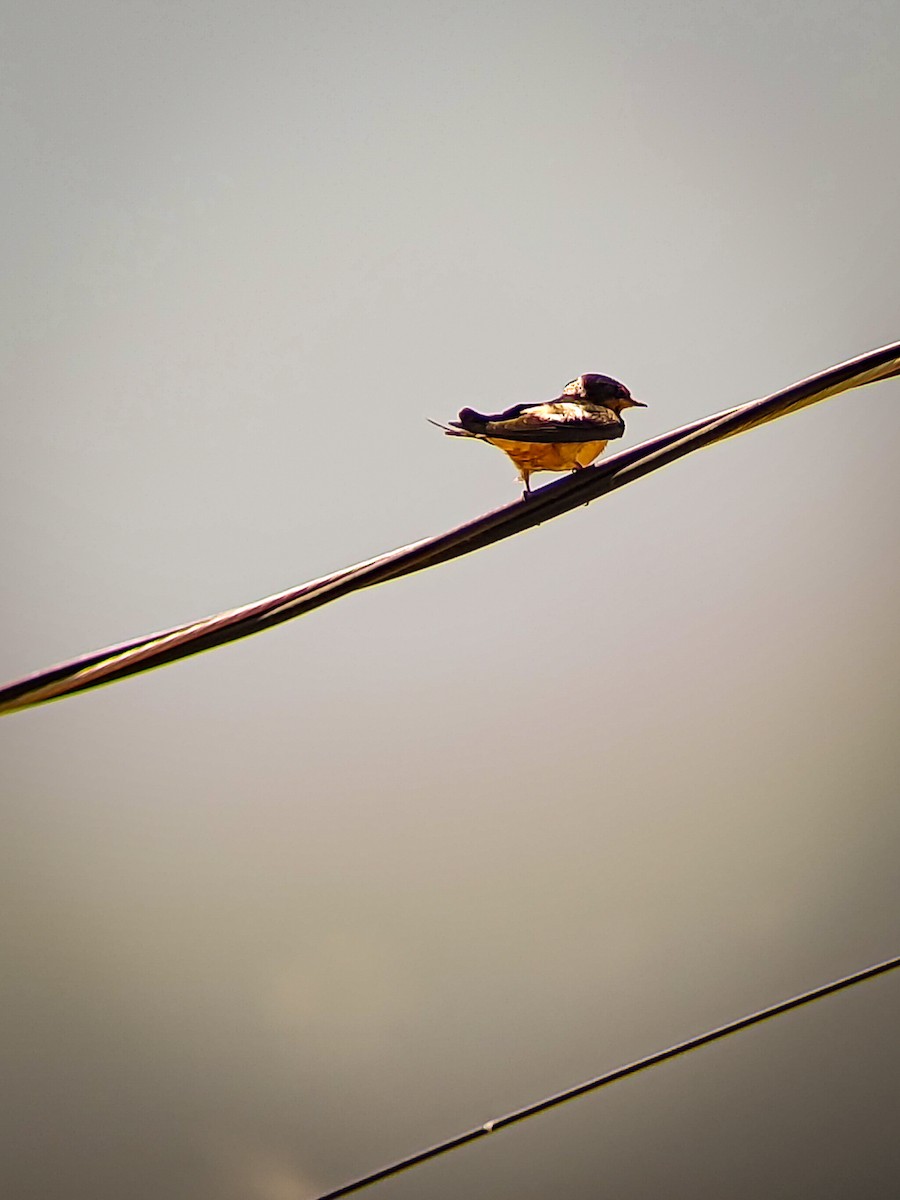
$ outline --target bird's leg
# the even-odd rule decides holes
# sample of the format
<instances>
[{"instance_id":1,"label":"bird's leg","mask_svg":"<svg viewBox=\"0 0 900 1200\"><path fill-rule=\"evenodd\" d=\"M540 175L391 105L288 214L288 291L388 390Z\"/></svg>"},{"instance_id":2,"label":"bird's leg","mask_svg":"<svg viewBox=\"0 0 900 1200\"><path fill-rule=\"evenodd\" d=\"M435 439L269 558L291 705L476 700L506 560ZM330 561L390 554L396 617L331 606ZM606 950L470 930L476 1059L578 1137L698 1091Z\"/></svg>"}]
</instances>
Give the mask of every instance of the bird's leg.
<instances>
[{"instance_id":1,"label":"bird's leg","mask_svg":"<svg viewBox=\"0 0 900 1200\"><path fill-rule=\"evenodd\" d=\"M530 472L523 467L520 472L520 477L524 486L523 499L528 499L531 494L530 481Z\"/></svg>"},{"instance_id":2,"label":"bird's leg","mask_svg":"<svg viewBox=\"0 0 900 1200\"><path fill-rule=\"evenodd\" d=\"M571 474L575 475L576 474L584 469L583 464L575 463L572 469ZM585 508L590 502L590 500L585 500Z\"/></svg>"}]
</instances>

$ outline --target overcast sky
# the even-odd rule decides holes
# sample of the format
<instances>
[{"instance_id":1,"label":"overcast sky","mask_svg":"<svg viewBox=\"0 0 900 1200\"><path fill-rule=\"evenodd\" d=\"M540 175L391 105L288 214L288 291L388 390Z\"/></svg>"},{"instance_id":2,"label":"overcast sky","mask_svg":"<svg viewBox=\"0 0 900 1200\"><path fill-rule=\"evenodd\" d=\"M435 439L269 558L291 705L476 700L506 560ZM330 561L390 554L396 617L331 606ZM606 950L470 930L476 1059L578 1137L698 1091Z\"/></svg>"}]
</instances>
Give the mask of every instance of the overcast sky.
<instances>
[{"instance_id":1,"label":"overcast sky","mask_svg":"<svg viewBox=\"0 0 900 1200\"><path fill-rule=\"evenodd\" d=\"M0 961L4 1194L48 1200L296 1200L587 1077L899 951L899 380L850 393L678 463L586 509L455 563L347 599L247 642L0 722ZM518 495L514 467L495 449L444 438L425 419L551 397L582 371L612 373L649 406L626 414L628 444L769 391L900 336L900 27L894 2L568 2L178 0L7 3L0 24L2 480L0 678L242 603L444 529ZM894 1197L900 1162L900 979L886 977L577 1102L372 1191L393 1198Z\"/></svg>"}]
</instances>

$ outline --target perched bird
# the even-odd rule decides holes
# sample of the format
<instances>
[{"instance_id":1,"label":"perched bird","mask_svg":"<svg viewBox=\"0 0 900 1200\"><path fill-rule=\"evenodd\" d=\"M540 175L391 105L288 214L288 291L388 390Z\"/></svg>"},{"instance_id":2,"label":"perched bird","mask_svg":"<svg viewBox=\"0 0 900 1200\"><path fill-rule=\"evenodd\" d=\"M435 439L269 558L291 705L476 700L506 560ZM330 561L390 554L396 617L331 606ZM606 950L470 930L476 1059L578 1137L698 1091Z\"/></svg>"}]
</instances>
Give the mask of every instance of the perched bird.
<instances>
[{"instance_id":1,"label":"perched bird","mask_svg":"<svg viewBox=\"0 0 900 1200\"><path fill-rule=\"evenodd\" d=\"M565 387L561 395L552 401L535 404L519 404L497 414L482 414L465 407L444 431L451 436L475 438L489 443L504 451L517 467L527 495L530 491L529 478L533 472L577 470L588 465L601 454L609 441L623 436L625 428L621 413L626 408L647 406L634 398L623 384L605 375L589 373L579 376Z\"/></svg>"}]
</instances>

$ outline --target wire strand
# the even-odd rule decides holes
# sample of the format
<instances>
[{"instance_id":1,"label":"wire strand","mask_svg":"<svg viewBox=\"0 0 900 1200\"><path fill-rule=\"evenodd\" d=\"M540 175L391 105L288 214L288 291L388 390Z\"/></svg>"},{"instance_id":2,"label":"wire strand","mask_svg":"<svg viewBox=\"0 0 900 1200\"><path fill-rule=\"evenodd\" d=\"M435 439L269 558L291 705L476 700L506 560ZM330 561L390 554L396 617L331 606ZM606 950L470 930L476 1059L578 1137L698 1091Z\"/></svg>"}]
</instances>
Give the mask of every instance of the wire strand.
<instances>
[{"instance_id":1,"label":"wire strand","mask_svg":"<svg viewBox=\"0 0 900 1200\"><path fill-rule=\"evenodd\" d=\"M329 1191L317 1195L313 1200L336 1200L481 1138L620 1080L776 1016L900 967L900 955L894 957L718 1027L562 1091L394 1162Z\"/></svg>"},{"instance_id":2,"label":"wire strand","mask_svg":"<svg viewBox=\"0 0 900 1200\"><path fill-rule=\"evenodd\" d=\"M245 637L301 615L352 592L443 563L532 528L612 492L692 452L849 389L900 375L900 342L896 342L836 366L764 398L709 416L647 441L534 491L530 496L483 515L442 534L391 551L313 581L238 608L92 652L0 687L0 716L118 680Z\"/></svg>"}]
</instances>

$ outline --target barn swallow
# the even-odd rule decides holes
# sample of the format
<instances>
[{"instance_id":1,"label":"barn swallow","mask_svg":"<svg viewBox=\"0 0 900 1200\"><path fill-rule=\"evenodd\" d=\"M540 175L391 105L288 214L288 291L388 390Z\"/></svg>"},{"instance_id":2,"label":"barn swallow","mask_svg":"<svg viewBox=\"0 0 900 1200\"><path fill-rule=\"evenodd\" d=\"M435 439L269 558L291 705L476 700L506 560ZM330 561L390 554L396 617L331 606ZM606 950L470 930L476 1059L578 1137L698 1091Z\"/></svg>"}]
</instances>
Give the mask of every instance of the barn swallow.
<instances>
[{"instance_id":1,"label":"barn swallow","mask_svg":"<svg viewBox=\"0 0 900 1200\"><path fill-rule=\"evenodd\" d=\"M623 436L625 428L621 413L624 408L647 406L634 398L623 384L605 375L586 373L571 381L556 400L536 404L519 404L497 414L482 414L465 407L444 431L451 436L475 438L489 443L504 451L517 467L527 496L530 492L530 475L535 472L577 470L588 465L601 454L609 441Z\"/></svg>"}]
</instances>

